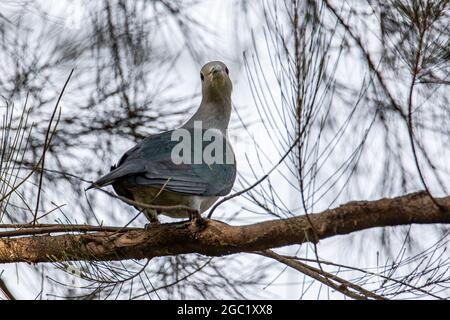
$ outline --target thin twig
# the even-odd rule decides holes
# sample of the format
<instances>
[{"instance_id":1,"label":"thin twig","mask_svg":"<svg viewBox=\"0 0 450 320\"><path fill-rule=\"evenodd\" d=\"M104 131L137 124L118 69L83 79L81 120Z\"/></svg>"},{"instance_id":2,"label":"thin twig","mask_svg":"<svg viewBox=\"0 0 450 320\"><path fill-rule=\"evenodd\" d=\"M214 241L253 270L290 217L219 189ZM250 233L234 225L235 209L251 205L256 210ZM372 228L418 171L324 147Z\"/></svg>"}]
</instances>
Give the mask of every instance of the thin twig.
<instances>
[{"instance_id":1,"label":"thin twig","mask_svg":"<svg viewBox=\"0 0 450 320\"><path fill-rule=\"evenodd\" d=\"M11 292L3 280L3 279L0 278L0 291L2 291L5 296L8 300L16 300L14 295Z\"/></svg>"},{"instance_id":2,"label":"thin twig","mask_svg":"<svg viewBox=\"0 0 450 320\"><path fill-rule=\"evenodd\" d=\"M0 238L9 237L25 236L30 235L45 234L67 232L122 232L136 230L141 230L142 228L121 227L103 226L79 225L48 224L32 224L6 224L0 225L0 228L13 228L24 229L22 230L16 230L6 231L0 232Z\"/></svg>"},{"instance_id":3,"label":"thin twig","mask_svg":"<svg viewBox=\"0 0 450 320\"><path fill-rule=\"evenodd\" d=\"M40 173L38 189L36 203L36 208L35 208L33 224L37 223L36 222L39 207L41 191L42 187L43 177L44 170L43 169L45 165L45 156L50 144L53 134L50 134L53 121L55 116L58 109L59 104L63 94L74 71L74 69L72 69L61 91L56 103L48 125L44 142L43 151L41 159L41 173ZM56 122L54 129L53 127L53 132L57 131L56 130L57 124Z\"/></svg>"},{"instance_id":4,"label":"thin twig","mask_svg":"<svg viewBox=\"0 0 450 320\"><path fill-rule=\"evenodd\" d=\"M250 186L240 191L230 195L223 198L214 205L211 209L207 217L209 219L211 218L213 213L217 207L221 205L223 203L231 199L246 193L254 188L267 179L272 172L277 169L277 168L285 159L293 149L300 140L301 135L298 135L292 144L285 153L273 167L263 176L253 184Z\"/></svg>"},{"instance_id":5,"label":"thin twig","mask_svg":"<svg viewBox=\"0 0 450 320\"><path fill-rule=\"evenodd\" d=\"M274 259L293 268L318 281L334 289L351 298L359 300L366 300L370 298L378 300L385 300L385 298L361 287L351 282L319 269L312 267L299 261L287 258L277 254L271 250L267 250L263 251L255 252L257 254Z\"/></svg>"}]
</instances>

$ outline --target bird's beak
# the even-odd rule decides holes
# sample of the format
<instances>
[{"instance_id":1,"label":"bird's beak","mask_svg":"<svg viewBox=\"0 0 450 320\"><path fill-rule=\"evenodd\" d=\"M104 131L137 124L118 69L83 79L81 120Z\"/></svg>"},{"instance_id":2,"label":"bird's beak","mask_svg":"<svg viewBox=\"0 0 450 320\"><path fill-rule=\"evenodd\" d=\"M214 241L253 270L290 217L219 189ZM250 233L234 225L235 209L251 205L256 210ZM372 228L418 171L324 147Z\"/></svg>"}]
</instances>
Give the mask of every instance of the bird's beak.
<instances>
[{"instance_id":1,"label":"bird's beak","mask_svg":"<svg viewBox=\"0 0 450 320\"><path fill-rule=\"evenodd\" d=\"M211 86L217 88L221 88L225 86L226 82L226 74L224 69L220 66L214 66L210 69L208 77L211 85Z\"/></svg>"},{"instance_id":2,"label":"bird's beak","mask_svg":"<svg viewBox=\"0 0 450 320\"><path fill-rule=\"evenodd\" d=\"M219 64L214 64L210 66L207 70L203 70L204 78L202 85L205 90L215 90L218 95L220 91L221 92L231 92L232 88L231 80L229 78L226 66L222 65L218 63Z\"/></svg>"},{"instance_id":3,"label":"bird's beak","mask_svg":"<svg viewBox=\"0 0 450 320\"><path fill-rule=\"evenodd\" d=\"M224 71L222 67L220 66L213 66L210 71L210 75L213 75L211 76L216 77L218 75L223 73Z\"/></svg>"}]
</instances>

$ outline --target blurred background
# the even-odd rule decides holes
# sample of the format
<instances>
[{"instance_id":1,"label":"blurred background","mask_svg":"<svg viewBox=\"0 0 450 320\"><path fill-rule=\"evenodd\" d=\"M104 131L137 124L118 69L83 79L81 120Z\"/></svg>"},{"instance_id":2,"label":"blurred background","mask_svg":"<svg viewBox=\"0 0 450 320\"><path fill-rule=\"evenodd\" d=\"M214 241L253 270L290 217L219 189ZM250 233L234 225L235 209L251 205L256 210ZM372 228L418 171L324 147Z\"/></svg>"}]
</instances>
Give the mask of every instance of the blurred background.
<instances>
[{"instance_id":1,"label":"blurred background","mask_svg":"<svg viewBox=\"0 0 450 320\"><path fill-rule=\"evenodd\" d=\"M233 113L229 134L237 157L238 175L234 193L251 185L270 171L269 177L248 192L219 206L213 218L235 225L320 212L351 201L392 197L426 189L435 197L449 195L450 183L450 6L449 1L403 0L377 1L224 0L50 1L7 0L0 2L0 156L0 224L31 222L36 212L40 223L84 224L143 227L147 220L131 207L97 190L84 191L89 182L106 173L122 154L145 136L180 126L198 107L201 97L200 67L210 60L220 60L227 64L233 84ZM17 298L38 299L137 299L200 298L345 299L343 295L275 261L248 253L214 258L193 254L139 261L0 265L0 277ZM378 228L323 240L316 246L306 244L282 248L276 252L305 259L329 261L321 267L387 298L449 298L450 264L448 252L449 231L447 225L414 226ZM49 131L52 137L46 153L44 170L33 168L43 154ZM72 68L74 70L53 120L52 112Z\"/></svg>"}]
</instances>

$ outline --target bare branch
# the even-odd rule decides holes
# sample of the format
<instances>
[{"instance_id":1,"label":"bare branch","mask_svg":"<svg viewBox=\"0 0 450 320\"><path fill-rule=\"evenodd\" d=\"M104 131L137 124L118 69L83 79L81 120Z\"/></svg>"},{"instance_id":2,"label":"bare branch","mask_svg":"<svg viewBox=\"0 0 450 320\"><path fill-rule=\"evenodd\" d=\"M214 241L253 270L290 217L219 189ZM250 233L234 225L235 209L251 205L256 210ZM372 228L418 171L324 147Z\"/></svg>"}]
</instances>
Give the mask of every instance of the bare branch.
<instances>
[{"instance_id":1,"label":"bare branch","mask_svg":"<svg viewBox=\"0 0 450 320\"><path fill-rule=\"evenodd\" d=\"M3 279L0 278L0 290L8 300L16 300L14 296L11 292L6 284Z\"/></svg>"},{"instance_id":2,"label":"bare branch","mask_svg":"<svg viewBox=\"0 0 450 320\"><path fill-rule=\"evenodd\" d=\"M308 276L334 289L351 298L358 300L366 300L370 299L381 300L386 299L355 284L337 276L319 269L310 266L302 262L279 255L270 250L264 250L266 251L256 253L273 259L299 271Z\"/></svg>"},{"instance_id":3,"label":"bare branch","mask_svg":"<svg viewBox=\"0 0 450 320\"><path fill-rule=\"evenodd\" d=\"M140 259L191 253L196 253L212 256L220 256L243 252L251 252L314 241L323 239L338 235L343 235L371 228L415 224L450 223L450 216L437 208L425 192L418 192L390 199L382 199L374 201L356 201L320 213L308 215L315 228L316 234L312 233L311 224L304 215L287 219L269 221L243 226L233 226L214 220L206 220L190 222L154 225L146 230L132 230L124 232L100 232L78 235L69 234L54 236L40 236L16 238L0 238L0 263L25 262L43 262L89 260L96 261L107 261L131 259ZM450 208L450 196L438 199L445 208Z\"/></svg>"}]
</instances>

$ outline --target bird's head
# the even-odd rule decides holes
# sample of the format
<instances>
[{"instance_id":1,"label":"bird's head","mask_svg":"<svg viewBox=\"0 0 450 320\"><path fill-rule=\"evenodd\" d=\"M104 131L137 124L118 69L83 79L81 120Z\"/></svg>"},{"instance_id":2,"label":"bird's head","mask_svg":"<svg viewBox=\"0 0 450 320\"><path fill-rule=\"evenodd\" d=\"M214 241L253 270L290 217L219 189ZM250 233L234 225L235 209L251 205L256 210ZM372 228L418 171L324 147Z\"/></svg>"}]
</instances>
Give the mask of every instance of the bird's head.
<instances>
[{"instance_id":1,"label":"bird's head","mask_svg":"<svg viewBox=\"0 0 450 320\"><path fill-rule=\"evenodd\" d=\"M229 77L229 71L227 67L223 62L217 61L212 61L204 65L200 71L200 75L202 83L202 87L203 99L210 101L227 100L231 100L232 83Z\"/></svg>"}]
</instances>

